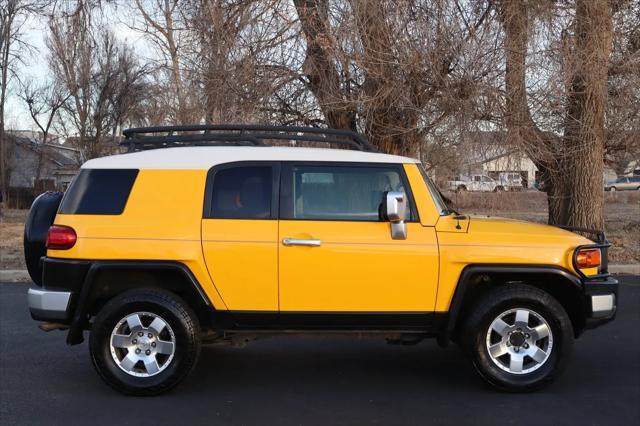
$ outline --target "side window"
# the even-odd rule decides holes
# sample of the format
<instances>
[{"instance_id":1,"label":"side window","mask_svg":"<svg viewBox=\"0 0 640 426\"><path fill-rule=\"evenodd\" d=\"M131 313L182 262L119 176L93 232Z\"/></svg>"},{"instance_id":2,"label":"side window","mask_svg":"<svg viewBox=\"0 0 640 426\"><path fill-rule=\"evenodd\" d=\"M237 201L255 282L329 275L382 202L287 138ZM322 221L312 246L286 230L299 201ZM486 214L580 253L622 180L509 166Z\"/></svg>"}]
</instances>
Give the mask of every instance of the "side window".
<instances>
[{"instance_id":1,"label":"side window","mask_svg":"<svg viewBox=\"0 0 640 426\"><path fill-rule=\"evenodd\" d=\"M489 177L485 176L482 176L482 181L485 182L490 182L492 181Z\"/></svg>"},{"instance_id":2,"label":"side window","mask_svg":"<svg viewBox=\"0 0 640 426\"><path fill-rule=\"evenodd\" d=\"M291 195L286 202L292 204L283 208L283 216L288 219L349 221L382 221L380 213L385 193L389 191L395 191L406 192L403 178L398 169L385 167L313 166L292 166L292 190ZM411 218L412 205L409 201L408 206L407 218Z\"/></svg>"},{"instance_id":3,"label":"side window","mask_svg":"<svg viewBox=\"0 0 640 426\"><path fill-rule=\"evenodd\" d=\"M75 178L66 192L59 208L59 213L66 214L107 215L118 215L122 214L138 173L138 169L82 169Z\"/></svg>"},{"instance_id":4,"label":"side window","mask_svg":"<svg viewBox=\"0 0 640 426\"><path fill-rule=\"evenodd\" d=\"M213 174L213 183L210 196L210 212L207 218L232 219L267 219L272 218L273 188L273 168L269 165L241 166L220 169Z\"/></svg>"},{"instance_id":5,"label":"side window","mask_svg":"<svg viewBox=\"0 0 640 426\"><path fill-rule=\"evenodd\" d=\"M479 176L473 176L473 181L475 182L479 182L481 179L481 177Z\"/></svg>"}]
</instances>

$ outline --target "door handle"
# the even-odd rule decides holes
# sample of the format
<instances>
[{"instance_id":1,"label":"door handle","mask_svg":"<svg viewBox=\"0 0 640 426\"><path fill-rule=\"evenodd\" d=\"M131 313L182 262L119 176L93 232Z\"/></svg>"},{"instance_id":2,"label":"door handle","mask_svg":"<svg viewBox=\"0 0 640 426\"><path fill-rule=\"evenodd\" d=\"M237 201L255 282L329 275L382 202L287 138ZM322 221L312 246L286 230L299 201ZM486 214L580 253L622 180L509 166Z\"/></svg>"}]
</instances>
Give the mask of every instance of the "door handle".
<instances>
[{"instance_id":1,"label":"door handle","mask_svg":"<svg viewBox=\"0 0 640 426\"><path fill-rule=\"evenodd\" d=\"M302 239L288 238L284 238L282 241L283 245L288 246L300 246L317 247L321 246L321 240L315 239Z\"/></svg>"}]
</instances>

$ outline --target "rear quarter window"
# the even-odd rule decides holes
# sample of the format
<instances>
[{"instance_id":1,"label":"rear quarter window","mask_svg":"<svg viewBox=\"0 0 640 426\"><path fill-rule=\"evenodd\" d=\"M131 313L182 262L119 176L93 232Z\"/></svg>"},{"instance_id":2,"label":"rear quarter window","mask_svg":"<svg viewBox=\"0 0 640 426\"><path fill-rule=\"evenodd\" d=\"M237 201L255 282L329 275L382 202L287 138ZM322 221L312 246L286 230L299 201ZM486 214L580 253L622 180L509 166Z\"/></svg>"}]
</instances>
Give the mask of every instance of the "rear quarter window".
<instances>
[{"instance_id":1,"label":"rear quarter window","mask_svg":"<svg viewBox=\"0 0 640 426\"><path fill-rule=\"evenodd\" d=\"M130 193L139 171L135 169L83 169L74 180L65 194L58 213L67 214L108 215L118 215L123 212Z\"/></svg>"},{"instance_id":2,"label":"rear quarter window","mask_svg":"<svg viewBox=\"0 0 640 426\"><path fill-rule=\"evenodd\" d=\"M214 172L212 190L207 189L209 202L209 212L205 214L205 218L226 219L275 219L273 208L274 202L274 188L277 184L274 180L273 166L269 164L261 165L244 165L226 166Z\"/></svg>"}]
</instances>

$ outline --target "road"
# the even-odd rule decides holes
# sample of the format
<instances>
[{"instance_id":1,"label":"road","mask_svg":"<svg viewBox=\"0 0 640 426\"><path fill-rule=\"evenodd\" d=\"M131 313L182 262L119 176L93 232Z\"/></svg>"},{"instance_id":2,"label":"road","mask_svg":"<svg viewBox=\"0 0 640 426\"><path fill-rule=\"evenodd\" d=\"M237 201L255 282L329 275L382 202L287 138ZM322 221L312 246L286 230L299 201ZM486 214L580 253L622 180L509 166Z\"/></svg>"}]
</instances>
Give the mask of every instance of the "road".
<instances>
[{"instance_id":1,"label":"road","mask_svg":"<svg viewBox=\"0 0 640 426\"><path fill-rule=\"evenodd\" d=\"M28 316L24 284L0 284L0 425L24 424L158 425L167 424L278 424L324 425L331 424L371 424L394 425L406 424L499 425L623 425L640 424L640 277L625 277L621 288L619 314L615 322L587 333L579 340L568 371L552 386L533 394L518 395L498 393L486 387L477 377L455 346L442 350L432 340L416 346L387 345L383 340L369 338L353 339L342 337L280 337L257 341L243 348L205 347L195 373L168 395L150 398L124 397L102 383L93 370L86 345L66 347L63 332L42 333Z\"/></svg>"}]
</instances>

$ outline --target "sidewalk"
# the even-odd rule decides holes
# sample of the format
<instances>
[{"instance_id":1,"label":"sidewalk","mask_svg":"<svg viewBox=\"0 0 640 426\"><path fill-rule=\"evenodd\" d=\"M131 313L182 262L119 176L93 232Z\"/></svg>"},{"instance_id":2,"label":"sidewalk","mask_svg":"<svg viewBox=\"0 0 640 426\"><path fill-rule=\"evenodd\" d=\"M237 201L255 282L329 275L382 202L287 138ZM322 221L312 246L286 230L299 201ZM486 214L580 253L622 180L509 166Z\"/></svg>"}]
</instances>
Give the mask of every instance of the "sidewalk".
<instances>
[{"instance_id":1,"label":"sidewalk","mask_svg":"<svg viewBox=\"0 0 640 426\"><path fill-rule=\"evenodd\" d=\"M31 278L26 270L0 270L0 283L7 282L24 282L31 283ZM640 275L640 264L629 264L625 265L609 265L608 269L611 274Z\"/></svg>"}]
</instances>

